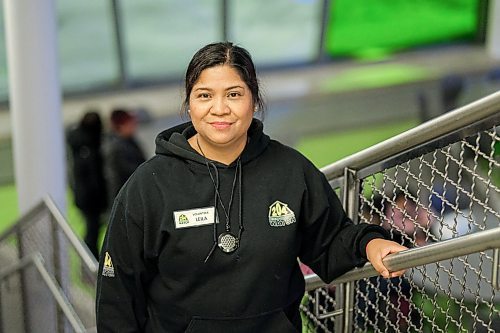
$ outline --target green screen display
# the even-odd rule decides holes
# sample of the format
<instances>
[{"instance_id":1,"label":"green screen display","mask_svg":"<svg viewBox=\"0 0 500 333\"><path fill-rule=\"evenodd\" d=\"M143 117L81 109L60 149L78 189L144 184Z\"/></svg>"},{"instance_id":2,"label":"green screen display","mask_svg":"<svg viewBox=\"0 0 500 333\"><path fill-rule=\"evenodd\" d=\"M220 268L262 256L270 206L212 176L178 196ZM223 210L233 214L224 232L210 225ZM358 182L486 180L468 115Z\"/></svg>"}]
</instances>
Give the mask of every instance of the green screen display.
<instances>
[{"instance_id":1,"label":"green screen display","mask_svg":"<svg viewBox=\"0 0 500 333\"><path fill-rule=\"evenodd\" d=\"M331 2L329 21L326 31L325 49L330 56L357 56L361 57L380 56L390 52L416 46L458 40L473 40L476 30L476 24L478 9L478 0L417 0L413 1L401 0L366 0L362 1L336 0Z\"/></svg>"}]
</instances>

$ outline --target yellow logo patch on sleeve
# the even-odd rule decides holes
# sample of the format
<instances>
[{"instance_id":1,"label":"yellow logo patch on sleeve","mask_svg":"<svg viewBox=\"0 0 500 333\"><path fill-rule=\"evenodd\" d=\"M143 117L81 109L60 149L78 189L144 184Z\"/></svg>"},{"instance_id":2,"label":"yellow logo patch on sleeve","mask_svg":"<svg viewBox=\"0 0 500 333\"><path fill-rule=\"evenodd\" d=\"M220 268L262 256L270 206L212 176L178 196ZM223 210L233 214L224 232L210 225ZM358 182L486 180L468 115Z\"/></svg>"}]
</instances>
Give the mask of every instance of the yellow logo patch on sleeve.
<instances>
[{"instance_id":1,"label":"yellow logo patch on sleeve","mask_svg":"<svg viewBox=\"0 0 500 333\"><path fill-rule=\"evenodd\" d=\"M114 268L111 257L109 253L110 252L105 252L105 256L103 266L102 275L106 277L115 277L115 273Z\"/></svg>"}]
</instances>

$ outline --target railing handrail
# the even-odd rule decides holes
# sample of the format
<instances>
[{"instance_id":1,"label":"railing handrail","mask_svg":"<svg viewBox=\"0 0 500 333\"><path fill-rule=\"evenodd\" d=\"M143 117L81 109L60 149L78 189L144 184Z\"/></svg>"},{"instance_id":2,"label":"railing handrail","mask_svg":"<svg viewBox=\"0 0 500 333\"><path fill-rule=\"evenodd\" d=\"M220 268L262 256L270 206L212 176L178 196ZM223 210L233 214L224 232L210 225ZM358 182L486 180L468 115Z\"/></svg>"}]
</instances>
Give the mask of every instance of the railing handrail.
<instances>
[{"instance_id":1,"label":"railing handrail","mask_svg":"<svg viewBox=\"0 0 500 333\"><path fill-rule=\"evenodd\" d=\"M89 250L84 245L73 231L51 197L47 195L37 204L21 217L20 217L16 223L0 235L0 243L19 230L32 220L32 216L39 212L43 207L47 208L57 224L85 264L92 273L97 273L98 269L98 264L95 258L91 255Z\"/></svg>"},{"instance_id":2,"label":"railing handrail","mask_svg":"<svg viewBox=\"0 0 500 333\"><path fill-rule=\"evenodd\" d=\"M86 332L85 327L77 315L61 288L57 283L55 279L47 270L44 265L44 260L40 252L34 252L22 258L17 262L10 265L0 270L0 281L5 279L14 273L21 270L30 265L32 265L36 268L45 284L69 322L75 332Z\"/></svg>"},{"instance_id":3,"label":"railing handrail","mask_svg":"<svg viewBox=\"0 0 500 333\"><path fill-rule=\"evenodd\" d=\"M433 141L447 134L460 130L484 119L494 116L500 117L500 91L471 103L430 120L418 126L345 158L321 168L321 170L329 180L340 177L344 174L345 167L354 170L359 170L420 145Z\"/></svg>"},{"instance_id":4,"label":"railing handrail","mask_svg":"<svg viewBox=\"0 0 500 333\"><path fill-rule=\"evenodd\" d=\"M30 222L33 218L33 216L37 214L45 205L45 203L41 200L23 215L17 219L18 220L0 234L0 243L3 243L2 242L13 234L14 234L19 230L24 227L24 225Z\"/></svg>"},{"instance_id":5,"label":"railing handrail","mask_svg":"<svg viewBox=\"0 0 500 333\"><path fill-rule=\"evenodd\" d=\"M391 271L396 271L413 268L419 266L435 263L439 261L497 248L500 248L500 227L497 228L481 231L420 247L410 249L397 253L389 255L383 259L384 265ZM350 282L379 275L370 263L366 263L364 267L356 268L337 278L330 283L332 284L338 284ZM315 274L305 276L307 292L327 285Z\"/></svg>"},{"instance_id":6,"label":"railing handrail","mask_svg":"<svg viewBox=\"0 0 500 333\"><path fill-rule=\"evenodd\" d=\"M60 211L50 196L46 196L43 200L46 206L49 210L57 223L80 257L85 263L91 272L97 274L98 268L98 264L95 258L91 254L89 249L85 247L77 236L73 231Z\"/></svg>"}]
</instances>

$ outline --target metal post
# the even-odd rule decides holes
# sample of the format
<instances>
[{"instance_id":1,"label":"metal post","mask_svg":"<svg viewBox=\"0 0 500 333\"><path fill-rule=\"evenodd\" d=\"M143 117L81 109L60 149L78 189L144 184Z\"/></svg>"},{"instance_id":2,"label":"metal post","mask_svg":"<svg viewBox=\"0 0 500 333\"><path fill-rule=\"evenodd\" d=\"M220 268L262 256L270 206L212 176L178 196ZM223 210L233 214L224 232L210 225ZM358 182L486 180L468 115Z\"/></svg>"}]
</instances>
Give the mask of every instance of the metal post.
<instances>
[{"instance_id":1,"label":"metal post","mask_svg":"<svg viewBox=\"0 0 500 333\"><path fill-rule=\"evenodd\" d=\"M353 324L353 318L354 282L348 282L340 285L336 293L336 302L337 306L341 305L343 312L342 316L337 320L335 322L335 332L341 332L348 333L352 332ZM358 221L359 198L360 183L356 176L356 171L346 168L344 169L343 204L347 215L356 225Z\"/></svg>"},{"instance_id":2,"label":"metal post","mask_svg":"<svg viewBox=\"0 0 500 333\"><path fill-rule=\"evenodd\" d=\"M112 18L115 37L116 46L117 54L119 69L119 82L122 87L129 85L129 80L127 68L128 62L126 49L123 35L122 22L122 14L119 2L119 0L111 0L112 10Z\"/></svg>"},{"instance_id":3,"label":"metal post","mask_svg":"<svg viewBox=\"0 0 500 333\"><path fill-rule=\"evenodd\" d=\"M486 43L488 52L491 57L495 59L500 59L500 0L491 0L489 7L488 25L487 30Z\"/></svg>"},{"instance_id":4,"label":"metal post","mask_svg":"<svg viewBox=\"0 0 500 333\"><path fill-rule=\"evenodd\" d=\"M344 192L343 203L346 213L351 220L356 224L358 223L359 200L360 186L360 182L357 178L356 171L345 167L344 174Z\"/></svg>"},{"instance_id":5,"label":"metal post","mask_svg":"<svg viewBox=\"0 0 500 333\"><path fill-rule=\"evenodd\" d=\"M500 261L499 256L500 258L499 251L500 249L498 248L497 247L494 251L493 261L492 276L492 280L493 288L496 290L500 290L500 286L498 282L498 270L500 263Z\"/></svg>"},{"instance_id":6,"label":"metal post","mask_svg":"<svg viewBox=\"0 0 500 333\"><path fill-rule=\"evenodd\" d=\"M489 0L479 0L477 2L476 11L477 15L476 24L476 29L475 42L478 43L484 44L486 39L488 19L487 18L488 16Z\"/></svg>"},{"instance_id":7,"label":"metal post","mask_svg":"<svg viewBox=\"0 0 500 333\"><path fill-rule=\"evenodd\" d=\"M344 307L343 326L343 332L348 333L352 332L353 328L353 318L354 296L354 282L344 283L344 302L343 309Z\"/></svg>"},{"instance_id":8,"label":"metal post","mask_svg":"<svg viewBox=\"0 0 500 333\"><path fill-rule=\"evenodd\" d=\"M51 252L53 264L53 274L56 281L61 287L64 290L63 282L65 282L62 275L61 270L61 261L60 252L61 254L60 240L58 236L57 224L53 221L53 217L50 215L50 222L52 243L52 247ZM65 332L65 320L63 313L57 307L56 314L58 332Z\"/></svg>"},{"instance_id":9,"label":"metal post","mask_svg":"<svg viewBox=\"0 0 500 333\"><path fill-rule=\"evenodd\" d=\"M316 62L320 62L328 58L325 49L325 41L326 33L330 17L330 8L332 0L323 0L323 3L321 7L321 11L320 16L321 14L320 27L320 33L318 45L318 52Z\"/></svg>"},{"instance_id":10,"label":"metal post","mask_svg":"<svg viewBox=\"0 0 500 333\"><path fill-rule=\"evenodd\" d=\"M21 293L21 301L20 310L22 311L23 323L25 330L30 326L29 322L30 318L29 307L27 306L28 298L25 286L28 282L26 270L20 270L20 281L19 285ZM22 241L22 233L18 228L15 233L17 240L18 256L19 262L24 256L24 251Z\"/></svg>"}]
</instances>

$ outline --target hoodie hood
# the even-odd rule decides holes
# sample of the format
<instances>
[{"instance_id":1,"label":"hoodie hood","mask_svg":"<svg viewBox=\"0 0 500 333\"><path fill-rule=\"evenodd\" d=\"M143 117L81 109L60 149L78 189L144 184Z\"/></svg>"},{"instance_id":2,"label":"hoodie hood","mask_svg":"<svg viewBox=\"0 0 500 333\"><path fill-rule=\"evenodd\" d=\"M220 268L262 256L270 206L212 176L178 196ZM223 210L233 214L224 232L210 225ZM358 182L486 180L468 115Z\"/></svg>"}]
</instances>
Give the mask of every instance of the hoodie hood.
<instances>
[{"instance_id":1,"label":"hoodie hood","mask_svg":"<svg viewBox=\"0 0 500 333\"><path fill-rule=\"evenodd\" d=\"M205 164L205 158L190 146L187 140L197 133L191 121L187 122L165 130L157 135L155 142L156 146L155 154L160 155L165 155L176 156L186 160L194 161L198 163ZM270 140L269 136L263 133L263 125L261 121L254 118L249 128L248 133L249 141L245 147L241 155L241 163L245 164L259 156L265 150L268 145Z\"/></svg>"}]
</instances>

